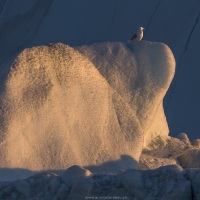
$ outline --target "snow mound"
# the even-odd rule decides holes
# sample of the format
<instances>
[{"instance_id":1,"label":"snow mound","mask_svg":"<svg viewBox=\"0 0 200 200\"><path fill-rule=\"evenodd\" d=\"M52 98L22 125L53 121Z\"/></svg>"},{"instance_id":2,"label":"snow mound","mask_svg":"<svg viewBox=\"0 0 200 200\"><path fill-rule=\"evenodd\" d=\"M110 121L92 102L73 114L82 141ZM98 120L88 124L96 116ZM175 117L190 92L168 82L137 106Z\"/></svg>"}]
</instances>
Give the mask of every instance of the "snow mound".
<instances>
[{"instance_id":1,"label":"snow mound","mask_svg":"<svg viewBox=\"0 0 200 200\"><path fill-rule=\"evenodd\" d=\"M200 180L199 182L200 170L185 170L175 165L163 167L154 170L130 170L122 171L117 174L95 174L81 173L88 171L78 166L73 166L65 171L65 174L72 174L69 178L71 180L74 176L74 181L64 182L63 179L64 174L59 176L52 173L44 173L35 175L23 180L19 180L12 182L0 182L0 199L41 199L41 200L48 199L58 199L62 200L75 199L79 200L86 199L112 199L147 200L151 199L182 200L187 200L198 199L200 192L199 188ZM70 173L78 170L80 173L76 174Z\"/></svg>"},{"instance_id":2,"label":"snow mound","mask_svg":"<svg viewBox=\"0 0 200 200\"><path fill-rule=\"evenodd\" d=\"M36 47L24 50L13 63L5 85L5 91L1 99L2 117L1 130L3 134L3 141L0 148L1 154L0 166L6 168L20 168L37 171L44 170L55 170L64 169L73 165L86 166L91 172L116 172L123 169L136 168L141 154L142 148L157 135L168 135L168 128L163 109L162 101L174 74L175 63L173 55L165 44L143 41L128 46L122 43L105 43L73 48L62 44Z\"/></svg>"},{"instance_id":3,"label":"snow mound","mask_svg":"<svg viewBox=\"0 0 200 200\"><path fill-rule=\"evenodd\" d=\"M135 112L142 126L144 133L144 147L157 135L168 135L169 131L165 116L163 109L163 99L168 89L174 75L175 69L175 62L174 57L170 49L165 45L161 43L143 41L129 44L129 48L122 43L104 43L75 47L78 51L91 60L103 76L107 80L111 87L115 89L121 96L131 107Z\"/></svg>"}]
</instances>

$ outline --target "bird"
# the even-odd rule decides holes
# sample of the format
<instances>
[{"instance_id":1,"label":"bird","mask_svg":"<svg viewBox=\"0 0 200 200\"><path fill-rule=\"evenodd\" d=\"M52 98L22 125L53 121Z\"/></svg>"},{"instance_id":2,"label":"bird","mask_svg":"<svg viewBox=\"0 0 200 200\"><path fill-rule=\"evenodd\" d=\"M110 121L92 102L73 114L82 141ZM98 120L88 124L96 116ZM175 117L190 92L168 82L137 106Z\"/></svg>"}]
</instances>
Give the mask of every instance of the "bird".
<instances>
[{"instance_id":1,"label":"bird","mask_svg":"<svg viewBox=\"0 0 200 200\"><path fill-rule=\"evenodd\" d=\"M132 40L137 41L141 41L143 37L143 30L145 30L143 27L139 27L137 33L136 31L130 39L130 41L134 41Z\"/></svg>"}]
</instances>

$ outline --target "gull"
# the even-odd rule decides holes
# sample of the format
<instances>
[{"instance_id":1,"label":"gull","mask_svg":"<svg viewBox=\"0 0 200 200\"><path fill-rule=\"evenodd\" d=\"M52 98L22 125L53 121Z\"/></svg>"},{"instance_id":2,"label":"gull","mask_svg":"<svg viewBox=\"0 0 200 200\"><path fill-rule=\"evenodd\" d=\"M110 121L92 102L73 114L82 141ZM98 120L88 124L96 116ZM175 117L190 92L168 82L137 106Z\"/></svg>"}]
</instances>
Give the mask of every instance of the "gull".
<instances>
[{"instance_id":1,"label":"gull","mask_svg":"<svg viewBox=\"0 0 200 200\"><path fill-rule=\"evenodd\" d=\"M133 35L130 39L130 41L138 41L142 40L143 36L143 32L144 28L143 27L139 27L138 31L135 33Z\"/></svg>"}]
</instances>

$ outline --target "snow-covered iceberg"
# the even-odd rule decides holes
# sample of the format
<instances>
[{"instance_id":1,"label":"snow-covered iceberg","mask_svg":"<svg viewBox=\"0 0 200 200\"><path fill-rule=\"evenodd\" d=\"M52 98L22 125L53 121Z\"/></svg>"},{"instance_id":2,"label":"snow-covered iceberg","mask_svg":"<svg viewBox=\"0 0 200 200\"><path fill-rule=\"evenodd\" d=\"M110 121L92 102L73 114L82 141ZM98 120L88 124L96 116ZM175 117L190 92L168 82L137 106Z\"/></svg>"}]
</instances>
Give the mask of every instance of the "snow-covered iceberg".
<instances>
[{"instance_id":1,"label":"snow-covered iceberg","mask_svg":"<svg viewBox=\"0 0 200 200\"><path fill-rule=\"evenodd\" d=\"M123 169L136 168L144 145L157 135L168 135L168 128L162 105L163 98L173 77L175 65L173 55L168 47L163 44L143 41L138 43L126 45L122 43L105 43L73 48L63 44L36 47L24 50L13 63L5 84L5 91L1 98L2 118L1 132L3 132L3 141L1 145L1 155L0 166L6 168L19 168L33 170L60 170L75 165L85 166L93 172L116 172Z\"/></svg>"}]
</instances>

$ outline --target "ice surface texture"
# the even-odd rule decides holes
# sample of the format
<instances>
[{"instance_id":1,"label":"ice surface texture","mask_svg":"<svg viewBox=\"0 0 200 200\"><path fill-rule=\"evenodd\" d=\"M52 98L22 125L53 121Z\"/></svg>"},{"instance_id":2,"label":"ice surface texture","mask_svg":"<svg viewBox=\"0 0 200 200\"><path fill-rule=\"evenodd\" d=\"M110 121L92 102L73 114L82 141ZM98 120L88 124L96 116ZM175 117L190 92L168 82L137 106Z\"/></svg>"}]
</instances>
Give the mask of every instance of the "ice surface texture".
<instances>
[{"instance_id":1,"label":"ice surface texture","mask_svg":"<svg viewBox=\"0 0 200 200\"><path fill-rule=\"evenodd\" d=\"M157 134L168 135L168 126L163 112L162 101L174 74L174 58L169 48L163 44L143 41L139 43L131 44L127 47L124 43L105 43L88 46L80 46L75 49L63 44L36 47L24 50L13 63L5 85L5 92L2 96L1 106L3 119L2 130L4 137L1 147L1 158L0 166L6 168L20 168L34 170L64 169L75 164L85 166L93 172L116 172L122 169L136 168L144 145L150 141Z\"/></svg>"}]
</instances>

